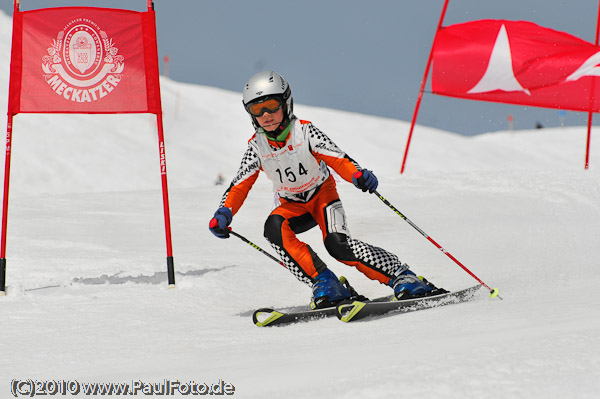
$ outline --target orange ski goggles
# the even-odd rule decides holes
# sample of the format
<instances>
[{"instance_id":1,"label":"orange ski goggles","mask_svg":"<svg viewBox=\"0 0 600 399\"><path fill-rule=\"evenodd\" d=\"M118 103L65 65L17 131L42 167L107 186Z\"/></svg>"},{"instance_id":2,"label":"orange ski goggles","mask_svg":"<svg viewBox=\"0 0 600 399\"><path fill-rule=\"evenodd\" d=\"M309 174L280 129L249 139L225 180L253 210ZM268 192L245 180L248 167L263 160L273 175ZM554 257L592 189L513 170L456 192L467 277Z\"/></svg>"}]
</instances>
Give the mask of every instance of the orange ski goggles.
<instances>
[{"instance_id":1,"label":"orange ski goggles","mask_svg":"<svg viewBox=\"0 0 600 399\"><path fill-rule=\"evenodd\" d=\"M265 112L269 113L273 113L277 111L282 107L283 103L279 98L275 97L267 97L266 99L256 102L252 102L246 105L246 110L253 116L257 117L262 116Z\"/></svg>"}]
</instances>

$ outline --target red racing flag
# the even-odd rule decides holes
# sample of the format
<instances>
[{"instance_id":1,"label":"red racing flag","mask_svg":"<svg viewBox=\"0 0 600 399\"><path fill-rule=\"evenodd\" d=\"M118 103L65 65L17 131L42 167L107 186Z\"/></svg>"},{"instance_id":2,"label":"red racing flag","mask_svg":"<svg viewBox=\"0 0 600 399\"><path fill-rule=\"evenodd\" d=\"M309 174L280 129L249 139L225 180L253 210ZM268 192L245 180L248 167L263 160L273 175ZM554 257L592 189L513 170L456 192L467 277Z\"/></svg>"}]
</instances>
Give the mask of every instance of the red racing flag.
<instances>
[{"instance_id":1,"label":"red racing flag","mask_svg":"<svg viewBox=\"0 0 600 399\"><path fill-rule=\"evenodd\" d=\"M84 7L65 7L16 12L13 16L13 35L8 114L31 113L161 113L155 19L155 12L139 12L126 10Z\"/></svg>"},{"instance_id":2,"label":"red racing flag","mask_svg":"<svg viewBox=\"0 0 600 399\"><path fill-rule=\"evenodd\" d=\"M566 33L542 27L530 22L499 20L481 20L448 26L438 30L433 47L432 93L469 99L581 111L600 112L600 81L596 82L600 74L600 47Z\"/></svg>"}]
</instances>

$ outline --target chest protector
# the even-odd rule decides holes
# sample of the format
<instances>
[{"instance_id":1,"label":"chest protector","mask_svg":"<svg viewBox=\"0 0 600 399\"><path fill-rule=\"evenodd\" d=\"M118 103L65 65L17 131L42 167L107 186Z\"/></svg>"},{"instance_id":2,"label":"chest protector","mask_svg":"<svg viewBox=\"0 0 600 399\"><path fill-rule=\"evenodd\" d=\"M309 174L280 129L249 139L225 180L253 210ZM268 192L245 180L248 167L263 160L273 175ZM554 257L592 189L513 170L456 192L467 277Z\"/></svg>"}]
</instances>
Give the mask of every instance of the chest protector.
<instances>
[{"instance_id":1,"label":"chest protector","mask_svg":"<svg viewBox=\"0 0 600 399\"><path fill-rule=\"evenodd\" d=\"M301 198L321 185L329 176L330 172L325 162L318 163L317 159L311 154L309 139L308 124L302 124L298 119L293 119L290 129L288 141L283 148L275 149L270 145L264 133L256 133L255 141L261 160L262 169L273 184L273 190L278 193L281 197L293 199Z\"/></svg>"}]
</instances>

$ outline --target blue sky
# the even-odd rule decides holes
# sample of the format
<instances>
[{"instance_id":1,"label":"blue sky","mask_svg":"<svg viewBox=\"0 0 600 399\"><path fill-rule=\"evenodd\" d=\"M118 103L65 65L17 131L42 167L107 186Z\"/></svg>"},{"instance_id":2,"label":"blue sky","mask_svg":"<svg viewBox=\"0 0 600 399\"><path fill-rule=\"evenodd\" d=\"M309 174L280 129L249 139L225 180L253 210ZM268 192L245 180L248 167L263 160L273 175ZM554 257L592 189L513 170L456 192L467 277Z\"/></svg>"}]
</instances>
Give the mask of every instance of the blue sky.
<instances>
[{"instance_id":1,"label":"blue sky","mask_svg":"<svg viewBox=\"0 0 600 399\"><path fill-rule=\"evenodd\" d=\"M170 59L169 76L175 80L212 86L238 91L253 73L266 69L276 70L290 82L296 103L334 108L410 121L444 0L373 0L369 2L354 0L304 0L300 1L246 0L155 0L160 63L167 54ZM506 0L500 1L450 0L444 25L486 18L531 21L550 28L570 33L590 42L594 41L599 3L588 0L559 1L537 0ZM468 135L508 128L507 116L513 115L516 129L532 129L538 121L545 126L558 126L561 121L557 110L470 101L437 96L425 93L417 123ZM49 7L74 5L125 8L141 11L146 9L146 1L142 0L22 0L21 10ZM563 122L567 125L585 125L587 114L568 112ZM13 7L12 0L2 0L1 8L10 14ZM309 120L311 115L298 115Z\"/></svg>"}]
</instances>

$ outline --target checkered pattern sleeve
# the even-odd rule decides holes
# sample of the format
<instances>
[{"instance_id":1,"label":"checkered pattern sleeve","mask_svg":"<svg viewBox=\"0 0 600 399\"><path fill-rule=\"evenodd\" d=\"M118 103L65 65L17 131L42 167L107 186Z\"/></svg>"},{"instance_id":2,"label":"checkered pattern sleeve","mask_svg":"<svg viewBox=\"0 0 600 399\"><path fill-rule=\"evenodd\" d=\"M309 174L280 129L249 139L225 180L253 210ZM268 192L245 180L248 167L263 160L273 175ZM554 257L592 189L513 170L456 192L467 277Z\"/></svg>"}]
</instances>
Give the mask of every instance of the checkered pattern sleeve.
<instances>
[{"instance_id":1,"label":"checkered pattern sleeve","mask_svg":"<svg viewBox=\"0 0 600 399\"><path fill-rule=\"evenodd\" d=\"M352 159L343 151L325 134L310 122L304 121L300 122L308 129L311 150L316 159L324 161L327 165L333 169L344 179L349 182L352 182L352 175L357 171L362 169L359 164Z\"/></svg>"},{"instance_id":2,"label":"checkered pattern sleeve","mask_svg":"<svg viewBox=\"0 0 600 399\"><path fill-rule=\"evenodd\" d=\"M249 192L259 175L261 168L260 163L260 159L257 148L252 145L252 140L251 140L246 151L243 156L240 166L236 175L229 187L223 195L220 203L220 207L224 206L230 208L232 211L233 215L235 215L244 202Z\"/></svg>"}]
</instances>

